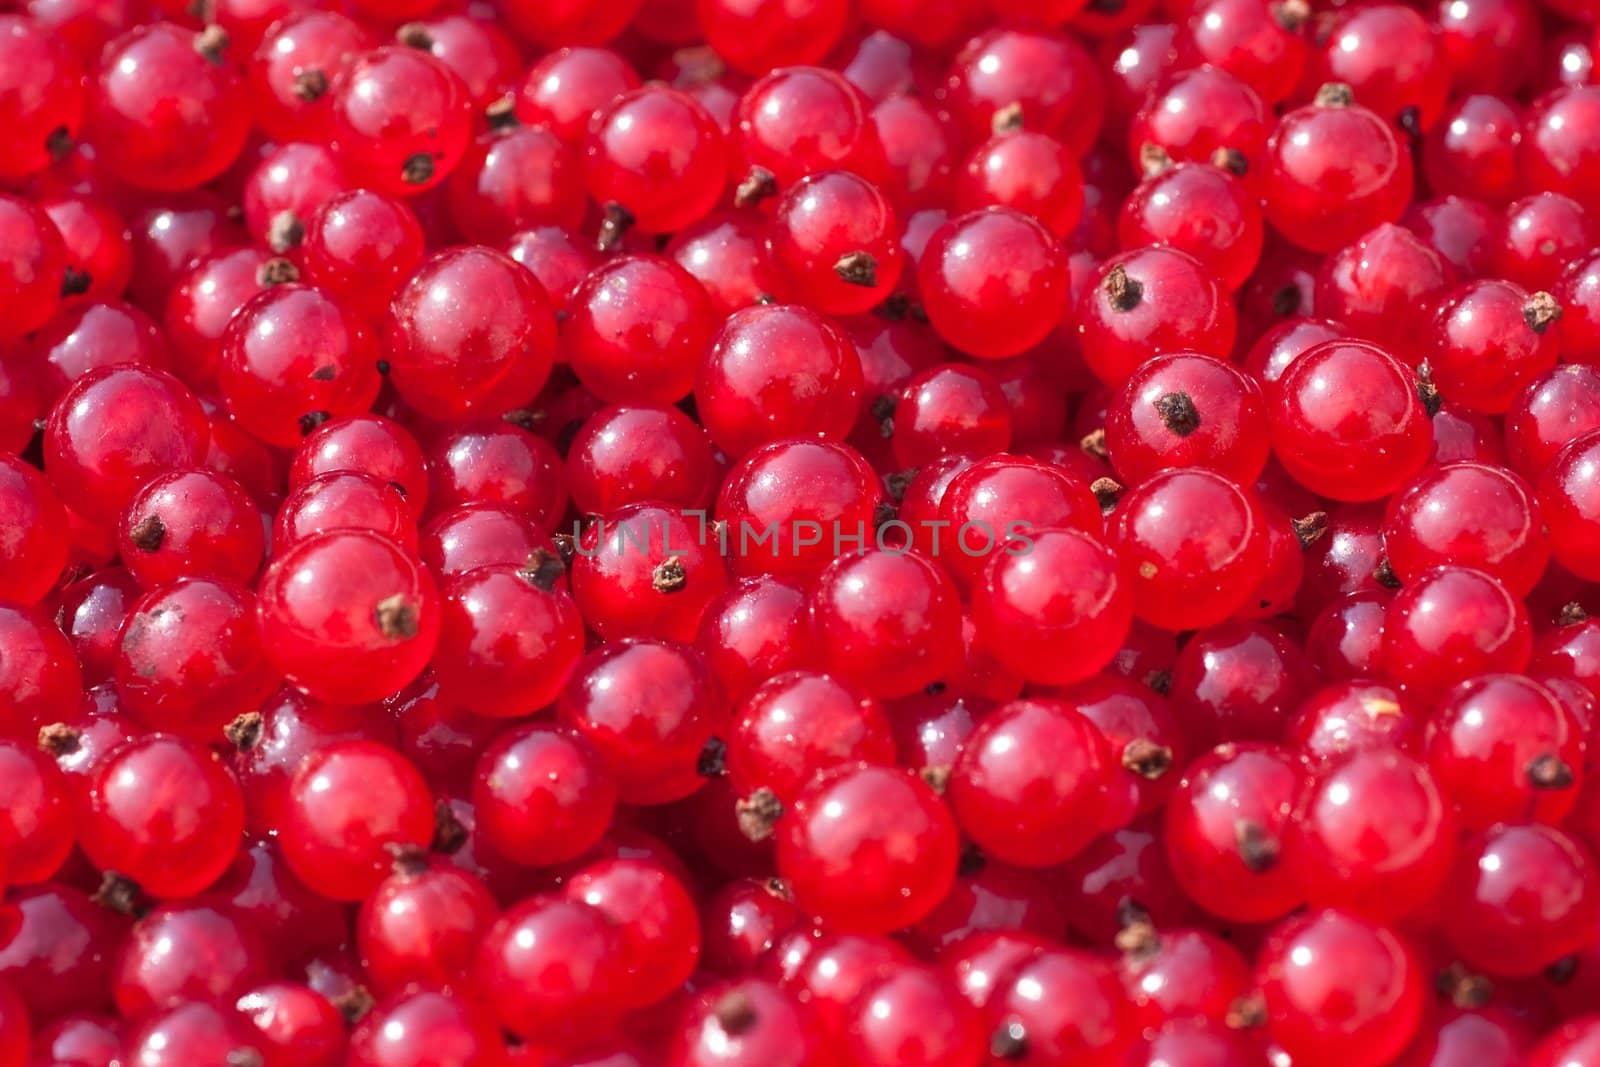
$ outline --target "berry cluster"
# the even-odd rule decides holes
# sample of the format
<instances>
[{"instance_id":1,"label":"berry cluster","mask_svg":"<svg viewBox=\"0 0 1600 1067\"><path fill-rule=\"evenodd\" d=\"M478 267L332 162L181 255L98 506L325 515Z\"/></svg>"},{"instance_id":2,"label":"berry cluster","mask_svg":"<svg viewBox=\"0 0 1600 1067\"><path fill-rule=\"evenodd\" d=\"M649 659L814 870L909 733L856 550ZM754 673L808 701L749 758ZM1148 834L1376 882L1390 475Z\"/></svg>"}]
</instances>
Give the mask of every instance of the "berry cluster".
<instances>
[{"instance_id":1,"label":"berry cluster","mask_svg":"<svg viewBox=\"0 0 1600 1067\"><path fill-rule=\"evenodd\" d=\"M1600 78L1595 0L0 0L0 1067L1600 1067Z\"/></svg>"}]
</instances>

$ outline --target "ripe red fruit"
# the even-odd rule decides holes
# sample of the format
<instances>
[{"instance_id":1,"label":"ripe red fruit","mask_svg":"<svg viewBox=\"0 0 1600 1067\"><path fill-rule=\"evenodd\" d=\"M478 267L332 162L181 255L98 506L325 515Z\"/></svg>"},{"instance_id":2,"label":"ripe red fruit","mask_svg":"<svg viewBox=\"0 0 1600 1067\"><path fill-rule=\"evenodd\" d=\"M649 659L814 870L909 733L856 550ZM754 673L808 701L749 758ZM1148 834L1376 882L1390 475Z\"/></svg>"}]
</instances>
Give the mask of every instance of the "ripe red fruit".
<instances>
[{"instance_id":1,"label":"ripe red fruit","mask_svg":"<svg viewBox=\"0 0 1600 1067\"><path fill-rule=\"evenodd\" d=\"M1293 362L1278 381L1272 411L1272 437L1276 456L1294 479L1313 492L1339 500L1375 500L1387 495L1408 481L1427 461L1432 443L1432 429L1414 375L1396 359L1372 344L1354 341L1330 341L1314 346Z\"/></svg>"},{"instance_id":2,"label":"ripe red fruit","mask_svg":"<svg viewBox=\"0 0 1600 1067\"><path fill-rule=\"evenodd\" d=\"M1264 209L1266 218L1279 233L1301 248L1324 253L1338 249L1381 223L1397 221L1412 193L1413 174L1410 152L1402 150L1389 122L1362 106L1346 84L1330 83L1318 91L1316 103L1290 112L1282 118L1268 141Z\"/></svg>"},{"instance_id":3,"label":"ripe red fruit","mask_svg":"<svg viewBox=\"0 0 1600 1067\"><path fill-rule=\"evenodd\" d=\"M533 865L551 865L579 857L596 844L610 825L616 802L616 787L593 747L572 731L543 724L528 724L503 733L479 757L471 788L478 831L493 850L517 862Z\"/></svg>"},{"instance_id":4,"label":"ripe red fruit","mask_svg":"<svg viewBox=\"0 0 1600 1067\"><path fill-rule=\"evenodd\" d=\"M1221 475L1199 468L1162 471L1128 492L1117 505L1106 536L1129 574L1135 615L1146 622L1171 630L1192 629L1221 622L1242 607L1260 579L1266 548L1266 513L1254 493Z\"/></svg>"},{"instance_id":5,"label":"ripe red fruit","mask_svg":"<svg viewBox=\"0 0 1600 1067\"><path fill-rule=\"evenodd\" d=\"M388 696L416 677L431 658L439 634L439 602L435 583L415 558L378 534L365 531L335 531L305 539L274 560L262 578L257 601L258 622L268 658L293 683L314 696L340 703L360 703Z\"/></svg>"},{"instance_id":6,"label":"ripe red fruit","mask_svg":"<svg viewBox=\"0 0 1600 1067\"><path fill-rule=\"evenodd\" d=\"M1045 867L1070 859L1108 827L1109 793L1117 769L1110 749L1096 725L1061 701L1023 700L1007 704L986 716L962 747L961 755L949 773L948 798L961 829L989 855L1020 866Z\"/></svg>"},{"instance_id":7,"label":"ripe red fruit","mask_svg":"<svg viewBox=\"0 0 1600 1067\"><path fill-rule=\"evenodd\" d=\"M479 567L454 576L442 588L439 641L432 659L432 670L444 697L471 709L474 714L498 717L518 717L553 703L583 650L583 621L562 580L559 563L547 550L537 549L523 563Z\"/></svg>"},{"instance_id":8,"label":"ripe red fruit","mask_svg":"<svg viewBox=\"0 0 1600 1067\"><path fill-rule=\"evenodd\" d=\"M79 844L96 867L132 879L138 889L156 898L184 898L205 890L221 876L233 859L244 824L243 802L237 782L218 756L194 743L171 735L151 734L130 741L108 754L94 770L86 807L79 825Z\"/></svg>"},{"instance_id":9,"label":"ripe red fruit","mask_svg":"<svg viewBox=\"0 0 1600 1067\"><path fill-rule=\"evenodd\" d=\"M819 917L835 930L884 934L913 923L930 912L946 894L955 876L959 835L949 810L928 785L910 772L899 768L858 765L838 768L815 778L778 820L778 872L788 882L801 906Z\"/></svg>"},{"instance_id":10,"label":"ripe red fruit","mask_svg":"<svg viewBox=\"0 0 1600 1067\"><path fill-rule=\"evenodd\" d=\"M1281 748L1258 742L1223 744L1189 765L1167 805L1165 816L1165 845L1172 872L1183 892L1209 912L1237 922L1264 922L1287 914L1304 900L1291 870L1280 861L1292 804L1304 785L1305 771L1298 757Z\"/></svg>"},{"instance_id":11,"label":"ripe red fruit","mask_svg":"<svg viewBox=\"0 0 1600 1067\"><path fill-rule=\"evenodd\" d=\"M137 28L108 44L100 59L98 82L87 131L97 150L97 159L119 179L140 188L155 190L185 190L216 178L239 156L249 134L251 110L242 78L228 56L229 36L217 26L198 34L171 23L158 23Z\"/></svg>"},{"instance_id":12,"label":"ripe red fruit","mask_svg":"<svg viewBox=\"0 0 1600 1067\"><path fill-rule=\"evenodd\" d=\"M1320 910L1284 922L1270 934L1256 963L1257 981L1264 999L1268 1031L1290 1054L1313 1064L1382 1064L1404 1049L1417 1031L1423 1009L1425 981L1422 966L1412 949L1394 932L1337 910Z\"/></svg>"},{"instance_id":13,"label":"ripe red fruit","mask_svg":"<svg viewBox=\"0 0 1600 1067\"><path fill-rule=\"evenodd\" d=\"M1226 359L1232 352L1237 327L1233 304L1214 276L1191 256L1174 248L1157 245L1120 254L1100 267L1095 283L1080 298L1077 311L1079 341L1086 364L1101 381L1113 387L1124 383L1150 356L1178 352L1196 352Z\"/></svg>"},{"instance_id":14,"label":"ripe red fruit","mask_svg":"<svg viewBox=\"0 0 1600 1067\"><path fill-rule=\"evenodd\" d=\"M554 313L547 294L527 270L502 253L477 245L444 250L424 263L395 296L385 328L384 349L391 368L390 380L401 396L417 410L438 419L459 419L469 414L497 415L527 401L546 382L555 353Z\"/></svg>"},{"instance_id":15,"label":"ripe red fruit","mask_svg":"<svg viewBox=\"0 0 1600 1067\"><path fill-rule=\"evenodd\" d=\"M335 900L356 901L365 897L389 875L396 848L425 850L435 831L435 810L426 784L413 765L390 747L369 741L342 741L309 754L302 761L290 785L279 837L285 861L296 876L315 892Z\"/></svg>"},{"instance_id":16,"label":"ripe red fruit","mask_svg":"<svg viewBox=\"0 0 1600 1067\"><path fill-rule=\"evenodd\" d=\"M971 355L990 360L1020 354L1046 338L1060 321L1067 292L1066 261L1054 237L1035 220L1008 208L995 207L952 218L934 231L917 263L924 307L935 329L949 344Z\"/></svg>"}]
</instances>

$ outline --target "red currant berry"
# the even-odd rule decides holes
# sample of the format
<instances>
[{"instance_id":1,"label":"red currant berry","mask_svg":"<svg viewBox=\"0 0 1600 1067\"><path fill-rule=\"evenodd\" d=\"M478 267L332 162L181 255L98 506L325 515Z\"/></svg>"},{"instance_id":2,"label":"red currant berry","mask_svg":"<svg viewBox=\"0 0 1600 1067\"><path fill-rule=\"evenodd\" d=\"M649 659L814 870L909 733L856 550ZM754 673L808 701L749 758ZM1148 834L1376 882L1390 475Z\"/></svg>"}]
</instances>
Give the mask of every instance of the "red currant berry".
<instances>
[{"instance_id":1,"label":"red currant berry","mask_svg":"<svg viewBox=\"0 0 1600 1067\"><path fill-rule=\"evenodd\" d=\"M968 354L988 359L1018 355L1045 339L1061 320L1068 282L1065 259L1054 237L1034 219L1008 208L994 207L952 218L934 231L918 261L918 278L925 308L934 327L945 341Z\"/></svg>"},{"instance_id":2,"label":"red currant berry","mask_svg":"<svg viewBox=\"0 0 1600 1067\"><path fill-rule=\"evenodd\" d=\"M617 404L672 404L682 399L692 388L697 366L710 344L717 320L704 290L689 272L663 256L628 256L609 261L588 274L572 296L569 318L562 327L562 349L583 386L606 402Z\"/></svg>"},{"instance_id":3,"label":"red currant berry","mask_svg":"<svg viewBox=\"0 0 1600 1067\"><path fill-rule=\"evenodd\" d=\"M170 23L158 23L134 29L108 45L100 58L98 81L87 134L97 150L96 159L119 179L142 189L179 190L197 186L221 175L240 154L249 133L251 110L244 81L228 57L228 34L216 25L198 34Z\"/></svg>"},{"instance_id":4,"label":"red currant berry","mask_svg":"<svg viewBox=\"0 0 1600 1067\"><path fill-rule=\"evenodd\" d=\"M1585 848L1557 829L1545 825L1512 823L1498 825L1464 845L1445 898L1451 902L1441 918L1450 944L1468 965L1496 977L1530 977L1563 957L1591 945L1599 904L1594 860Z\"/></svg>"},{"instance_id":5,"label":"red currant berry","mask_svg":"<svg viewBox=\"0 0 1600 1067\"><path fill-rule=\"evenodd\" d=\"M839 558L821 572L812 593L811 606L814 646L822 667L860 686L869 695L882 698L907 695L937 680L960 654L961 622L958 593L950 579L936 564L917 554L876 549Z\"/></svg>"},{"instance_id":6,"label":"red currant berry","mask_svg":"<svg viewBox=\"0 0 1600 1067\"><path fill-rule=\"evenodd\" d=\"M1295 480L1318 494L1342 500L1366 500L1384 497L1407 482L1426 462L1432 441L1431 426L1413 375L1405 366L1377 347L1363 342L1331 341L1314 346L1292 363L1278 381L1272 413L1272 436L1276 456Z\"/></svg>"},{"instance_id":7,"label":"red currant berry","mask_svg":"<svg viewBox=\"0 0 1600 1067\"><path fill-rule=\"evenodd\" d=\"M351 740L331 744L305 756L290 783L279 839L288 867L313 891L336 900L353 901L366 897L388 876L396 849L424 849L435 833L435 810L426 784L413 765L390 747L370 741Z\"/></svg>"},{"instance_id":8,"label":"red currant berry","mask_svg":"<svg viewBox=\"0 0 1600 1067\"><path fill-rule=\"evenodd\" d=\"M1305 772L1298 758L1277 746L1254 742L1223 745L1190 764L1180 780L1165 812L1165 845L1173 876L1187 895L1209 912L1237 922L1263 922L1287 914L1303 901L1292 871L1280 861L1291 809L1304 784Z\"/></svg>"},{"instance_id":9,"label":"red currant berry","mask_svg":"<svg viewBox=\"0 0 1600 1067\"><path fill-rule=\"evenodd\" d=\"M1503 585L1484 572L1465 567L1443 566L1422 573L1399 590L1385 612L1380 668L1391 681L1426 698L1439 695L1454 684L1487 672L1523 670L1530 658L1532 641L1527 610Z\"/></svg>"},{"instance_id":10,"label":"red currant berry","mask_svg":"<svg viewBox=\"0 0 1600 1067\"><path fill-rule=\"evenodd\" d=\"M481 941L475 972L476 983L501 1025L524 1039L566 1043L614 1022L628 1006L624 1000L631 987L621 928L604 912L580 901L549 897L534 897L505 912Z\"/></svg>"},{"instance_id":11,"label":"red currant berry","mask_svg":"<svg viewBox=\"0 0 1600 1067\"><path fill-rule=\"evenodd\" d=\"M778 872L792 888L800 905L837 930L882 934L908 925L927 915L946 894L955 877L958 837L952 815L932 789L908 770L860 765L840 768L816 777L778 821Z\"/></svg>"},{"instance_id":12,"label":"red currant berry","mask_svg":"<svg viewBox=\"0 0 1600 1067\"><path fill-rule=\"evenodd\" d=\"M724 136L712 116L693 97L662 85L649 85L623 94L595 113L585 148L585 171L590 195L605 208L606 220L600 239L603 250L612 248L631 225L649 233L673 233L705 215L720 200L729 170Z\"/></svg>"},{"instance_id":13,"label":"red currant berry","mask_svg":"<svg viewBox=\"0 0 1600 1067\"><path fill-rule=\"evenodd\" d=\"M1316 252L1333 252L1381 223L1397 221L1411 195L1413 178L1410 152L1402 151L1393 128L1382 118L1356 103L1348 85L1330 83L1318 91L1316 103L1290 112L1280 120L1267 145L1265 215L1275 229L1294 244Z\"/></svg>"},{"instance_id":14,"label":"red currant berry","mask_svg":"<svg viewBox=\"0 0 1600 1067\"><path fill-rule=\"evenodd\" d=\"M1393 931L1337 910L1320 910L1286 921L1271 932L1263 946L1256 967L1269 1033L1297 1063L1380 1065L1391 1061L1408 1045L1418 1028L1424 1005L1423 968L1410 947Z\"/></svg>"},{"instance_id":15,"label":"red currant berry","mask_svg":"<svg viewBox=\"0 0 1600 1067\"><path fill-rule=\"evenodd\" d=\"M479 759L473 778L472 793L478 831L495 851L518 863L545 866L574 859L594 847L610 824L616 801L616 787L593 748L573 732L543 724L527 724L502 733Z\"/></svg>"},{"instance_id":16,"label":"red currant berry","mask_svg":"<svg viewBox=\"0 0 1600 1067\"><path fill-rule=\"evenodd\" d=\"M477 245L444 250L423 264L395 297L385 329L384 347L391 367L390 380L404 400L425 415L446 421L476 413L499 414L528 401L548 378L555 350L554 316L548 295L526 270L506 255Z\"/></svg>"},{"instance_id":17,"label":"red currant berry","mask_svg":"<svg viewBox=\"0 0 1600 1067\"><path fill-rule=\"evenodd\" d=\"M158 898L182 898L201 892L216 882L233 860L244 825L243 803L237 782L217 755L176 736L152 734L130 741L106 756L93 771L91 788L79 826L79 841L87 857L99 868L132 879L143 892Z\"/></svg>"},{"instance_id":18,"label":"red currant berry","mask_svg":"<svg viewBox=\"0 0 1600 1067\"><path fill-rule=\"evenodd\" d=\"M388 696L416 677L431 657L439 632L439 602L434 582L414 557L378 534L365 531L339 531L308 538L275 559L261 580L257 609L262 641L270 660L292 683L314 696L336 702L359 703Z\"/></svg>"},{"instance_id":19,"label":"red currant berry","mask_svg":"<svg viewBox=\"0 0 1600 1067\"><path fill-rule=\"evenodd\" d=\"M698 769L702 752L722 721L723 709L700 655L686 646L650 639L630 639L604 645L581 659L558 703L558 718L590 741L616 780L620 799L629 804L662 804L688 796L704 783Z\"/></svg>"},{"instance_id":20,"label":"red currant berry","mask_svg":"<svg viewBox=\"0 0 1600 1067\"><path fill-rule=\"evenodd\" d=\"M1254 493L1221 475L1198 469L1161 471L1129 492L1117 505L1107 537L1130 573L1135 615L1149 623L1171 630L1191 629L1220 622L1242 607L1258 582L1265 552L1266 513Z\"/></svg>"}]
</instances>

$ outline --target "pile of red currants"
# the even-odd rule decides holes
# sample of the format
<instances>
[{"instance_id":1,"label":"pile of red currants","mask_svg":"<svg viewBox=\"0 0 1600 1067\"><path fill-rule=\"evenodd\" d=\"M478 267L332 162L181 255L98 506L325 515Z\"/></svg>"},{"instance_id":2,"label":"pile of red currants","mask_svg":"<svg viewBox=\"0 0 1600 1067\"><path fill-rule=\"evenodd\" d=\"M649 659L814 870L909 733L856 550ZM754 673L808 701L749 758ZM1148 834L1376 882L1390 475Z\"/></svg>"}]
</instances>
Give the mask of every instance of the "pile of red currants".
<instances>
[{"instance_id":1,"label":"pile of red currants","mask_svg":"<svg viewBox=\"0 0 1600 1067\"><path fill-rule=\"evenodd\" d=\"M1600 69L1599 0L0 0L0 1067L1600 1067Z\"/></svg>"}]
</instances>

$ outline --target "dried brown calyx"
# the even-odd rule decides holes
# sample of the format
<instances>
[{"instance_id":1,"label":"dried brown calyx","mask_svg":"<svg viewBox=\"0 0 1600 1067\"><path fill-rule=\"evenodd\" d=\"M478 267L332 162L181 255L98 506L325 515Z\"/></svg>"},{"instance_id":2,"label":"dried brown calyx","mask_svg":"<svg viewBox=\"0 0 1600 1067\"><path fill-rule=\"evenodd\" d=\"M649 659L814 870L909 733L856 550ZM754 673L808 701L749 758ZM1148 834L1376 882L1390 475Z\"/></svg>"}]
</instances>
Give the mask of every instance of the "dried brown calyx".
<instances>
[{"instance_id":1,"label":"dried brown calyx","mask_svg":"<svg viewBox=\"0 0 1600 1067\"><path fill-rule=\"evenodd\" d=\"M598 232L596 244L598 250L607 253L614 251L621 243L625 235L636 222L632 213L615 202L608 202L603 209L603 218Z\"/></svg>"},{"instance_id":2,"label":"dried brown calyx","mask_svg":"<svg viewBox=\"0 0 1600 1067\"><path fill-rule=\"evenodd\" d=\"M847 284L869 288L878 285L877 264L875 257L864 251L856 250L841 256L835 263L833 268L838 277Z\"/></svg>"},{"instance_id":3,"label":"dried brown calyx","mask_svg":"<svg viewBox=\"0 0 1600 1067\"><path fill-rule=\"evenodd\" d=\"M1139 305L1143 296L1143 285L1137 280L1130 276L1120 263L1111 268L1102 284L1111 307L1118 312L1130 312Z\"/></svg>"},{"instance_id":4,"label":"dried brown calyx","mask_svg":"<svg viewBox=\"0 0 1600 1067\"><path fill-rule=\"evenodd\" d=\"M777 822L784 812L784 806L773 791L764 787L736 802L736 817L740 830L752 842L761 842L772 837Z\"/></svg>"},{"instance_id":5,"label":"dried brown calyx","mask_svg":"<svg viewBox=\"0 0 1600 1067\"><path fill-rule=\"evenodd\" d=\"M374 610L374 619L380 633L385 637L392 640L405 640L415 637L419 631L419 619L416 607L404 594L397 594L379 601Z\"/></svg>"},{"instance_id":6,"label":"dried brown calyx","mask_svg":"<svg viewBox=\"0 0 1600 1067\"><path fill-rule=\"evenodd\" d=\"M1191 396L1185 392L1173 391L1162 395L1153 402L1153 406L1166 429L1180 438L1186 437L1198 430L1201 424L1201 416Z\"/></svg>"},{"instance_id":7,"label":"dried brown calyx","mask_svg":"<svg viewBox=\"0 0 1600 1067\"><path fill-rule=\"evenodd\" d=\"M779 188L774 174L762 166L753 166L736 187L733 198L735 206L743 208L753 206L775 195Z\"/></svg>"}]
</instances>

